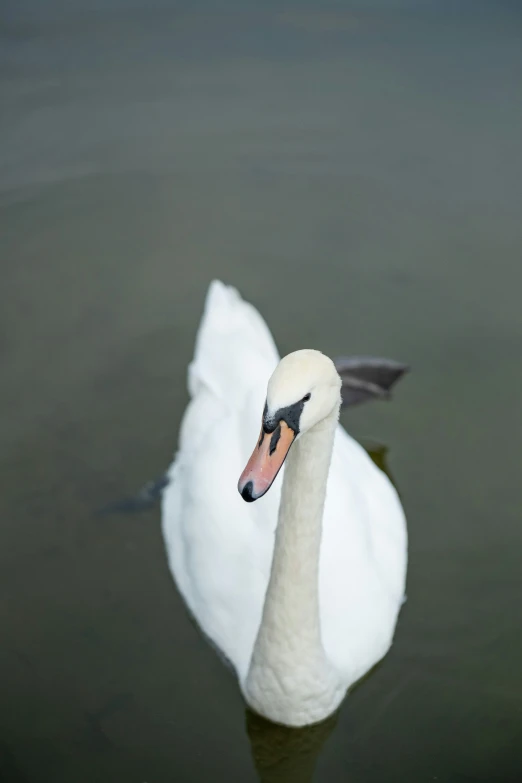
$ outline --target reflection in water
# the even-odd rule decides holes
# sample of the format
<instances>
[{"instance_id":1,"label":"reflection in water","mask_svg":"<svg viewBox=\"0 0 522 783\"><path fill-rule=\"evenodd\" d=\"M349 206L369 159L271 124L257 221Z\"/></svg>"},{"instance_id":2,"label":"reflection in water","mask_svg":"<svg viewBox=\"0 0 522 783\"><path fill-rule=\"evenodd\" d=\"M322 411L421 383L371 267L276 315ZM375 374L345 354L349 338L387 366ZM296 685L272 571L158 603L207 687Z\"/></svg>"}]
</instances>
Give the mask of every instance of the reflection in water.
<instances>
[{"instance_id":1,"label":"reflection in water","mask_svg":"<svg viewBox=\"0 0 522 783\"><path fill-rule=\"evenodd\" d=\"M272 723L247 709L246 714L246 728L250 741L253 761L261 783L311 783L319 754L326 740L331 734L337 723L338 711L321 723L297 729Z\"/></svg>"}]
</instances>

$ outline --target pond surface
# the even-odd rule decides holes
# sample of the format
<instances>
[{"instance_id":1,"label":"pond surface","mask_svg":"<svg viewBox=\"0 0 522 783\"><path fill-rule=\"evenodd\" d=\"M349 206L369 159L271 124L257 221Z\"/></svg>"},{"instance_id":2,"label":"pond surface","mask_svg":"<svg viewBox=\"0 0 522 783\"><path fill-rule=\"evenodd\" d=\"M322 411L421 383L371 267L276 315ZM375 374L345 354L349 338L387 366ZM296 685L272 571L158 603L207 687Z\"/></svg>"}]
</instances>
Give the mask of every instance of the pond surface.
<instances>
[{"instance_id":1,"label":"pond surface","mask_svg":"<svg viewBox=\"0 0 522 783\"><path fill-rule=\"evenodd\" d=\"M181 783L197 781L329 782L516 782L522 775L521 485L522 277L522 11L517 3L244 3L240 5L162 2L7 0L0 32L0 374L0 620L1 624L0 779L3 783ZM215 276L235 285L266 317L282 353L306 346L331 354L372 353L408 362L415 370L398 386L393 403L369 405L343 414L343 423L356 438L388 446L387 461L408 513L410 540L408 595L392 650L377 670L356 689L330 723L301 732L287 732L246 714L235 680L189 620L166 567L158 506L140 514L99 516L95 511L160 476L171 460L187 395L185 377L207 286Z\"/></svg>"}]
</instances>

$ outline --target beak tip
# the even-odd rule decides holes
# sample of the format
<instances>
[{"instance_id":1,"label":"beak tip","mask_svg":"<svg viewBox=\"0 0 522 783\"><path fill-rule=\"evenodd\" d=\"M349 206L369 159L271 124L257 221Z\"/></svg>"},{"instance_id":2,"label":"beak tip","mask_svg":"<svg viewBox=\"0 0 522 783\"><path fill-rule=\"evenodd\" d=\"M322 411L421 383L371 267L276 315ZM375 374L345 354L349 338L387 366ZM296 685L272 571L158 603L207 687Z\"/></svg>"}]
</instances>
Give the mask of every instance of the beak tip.
<instances>
[{"instance_id":1,"label":"beak tip","mask_svg":"<svg viewBox=\"0 0 522 783\"><path fill-rule=\"evenodd\" d=\"M242 489L238 485L238 489L243 499L247 502L252 502L256 499L253 494L253 483L251 480L246 483Z\"/></svg>"}]
</instances>

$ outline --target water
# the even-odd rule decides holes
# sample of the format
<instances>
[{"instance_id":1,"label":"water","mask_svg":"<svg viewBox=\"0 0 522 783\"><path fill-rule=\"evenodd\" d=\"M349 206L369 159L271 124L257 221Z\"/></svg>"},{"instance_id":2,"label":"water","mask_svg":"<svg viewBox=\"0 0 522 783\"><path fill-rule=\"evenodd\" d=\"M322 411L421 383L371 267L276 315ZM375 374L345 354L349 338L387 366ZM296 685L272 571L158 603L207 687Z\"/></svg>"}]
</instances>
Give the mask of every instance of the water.
<instances>
[{"instance_id":1,"label":"water","mask_svg":"<svg viewBox=\"0 0 522 783\"><path fill-rule=\"evenodd\" d=\"M7 783L160 783L210 780L291 781L314 781L514 781L520 779L522 706L520 419L522 334L521 286L522 120L522 15L516 3L370 3L224 6L159 2L64 3L4 2L0 44L0 254L3 274L0 289L0 519L1 724L0 780ZM185 377L206 288L213 276L235 284L267 317L281 352L312 346L331 354L372 352L409 362L415 370L399 386L393 403L368 406L344 414L344 423L356 437L386 444L388 464L407 509L411 541L408 596L391 653L325 726L293 734L247 716L234 679L189 620L168 573L156 507L141 514L98 516L95 511L161 475L171 459L187 394Z\"/></svg>"}]
</instances>

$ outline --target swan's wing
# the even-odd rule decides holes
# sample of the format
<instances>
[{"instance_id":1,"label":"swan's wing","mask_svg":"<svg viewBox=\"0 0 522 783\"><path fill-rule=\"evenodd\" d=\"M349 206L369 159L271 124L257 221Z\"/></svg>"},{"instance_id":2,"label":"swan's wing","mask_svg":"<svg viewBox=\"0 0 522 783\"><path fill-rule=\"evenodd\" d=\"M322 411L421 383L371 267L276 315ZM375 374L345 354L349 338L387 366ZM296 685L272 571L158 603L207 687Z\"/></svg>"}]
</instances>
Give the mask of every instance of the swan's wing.
<instances>
[{"instance_id":1,"label":"swan's wing","mask_svg":"<svg viewBox=\"0 0 522 783\"><path fill-rule=\"evenodd\" d=\"M268 380L280 360L271 334L264 320L254 307L243 300L235 289L215 280L209 286L203 314L197 335L194 357L188 369L188 388L192 399L181 424L179 450L187 456L201 448L201 443L215 419L230 415L236 424L231 438L237 440L246 461L258 436ZM226 440L219 451L228 449ZM238 474L232 481L233 487L237 485ZM233 439L228 445L235 444Z\"/></svg>"},{"instance_id":2,"label":"swan's wing","mask_svg":"<svg viewBox=\"0 0 522 783\"><path fill-rule=\"evenodd\" d=\"M189 370L190 403L185 413L181 427L178 452L169 472L170 482L163 496L162 524L170 567L182 595L202 629L233 664L241 680L246 673L261 614L269 570L281 483L256 504L245 504L237 490L237 481L258 436L267 382L279 359L269 330L255 308L243 301L236 291L214 281L209 290L197 338L194 358Z\"/></svg>"},{"instance_id":3,"label":"swan's wing","mask_svg":"<svg viewBox=\"0 0 522 783\"><path fill-rule=\"evenodd\" d=\"M197 335L194 359L189 369L189 391L194 398L203 385L232 410L242 402L246 392L259 380L262 388L266 388L269 375L278 363L279 357L271 334L265 322L257 310L250 304L244 301L236 290L218 281L213 281L209 287L202 319Z\"/></svg>"}]
</instances>

